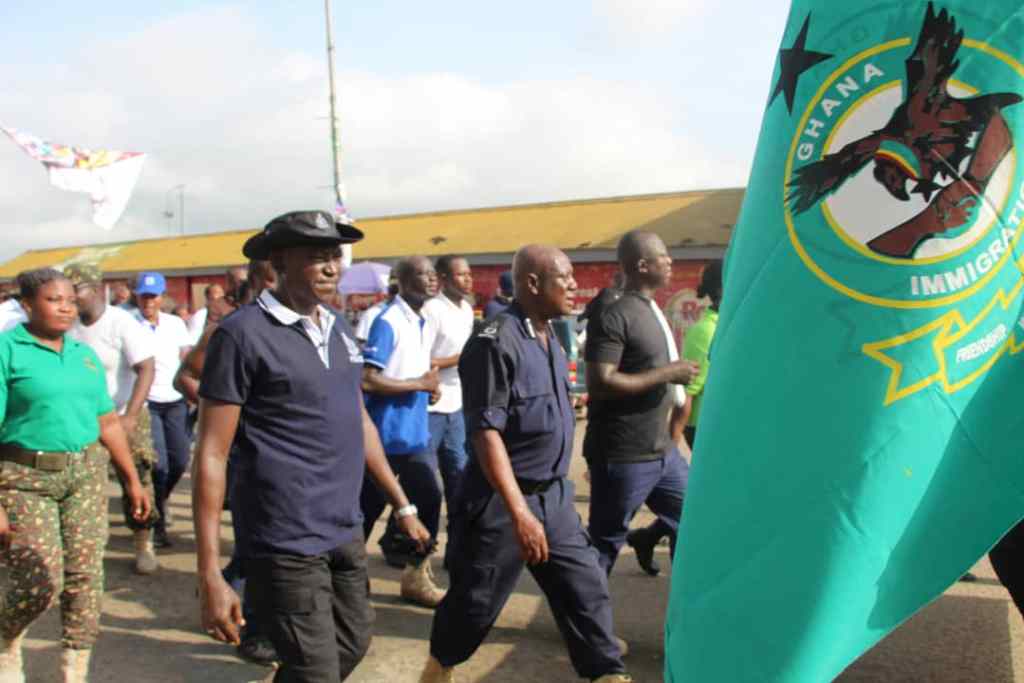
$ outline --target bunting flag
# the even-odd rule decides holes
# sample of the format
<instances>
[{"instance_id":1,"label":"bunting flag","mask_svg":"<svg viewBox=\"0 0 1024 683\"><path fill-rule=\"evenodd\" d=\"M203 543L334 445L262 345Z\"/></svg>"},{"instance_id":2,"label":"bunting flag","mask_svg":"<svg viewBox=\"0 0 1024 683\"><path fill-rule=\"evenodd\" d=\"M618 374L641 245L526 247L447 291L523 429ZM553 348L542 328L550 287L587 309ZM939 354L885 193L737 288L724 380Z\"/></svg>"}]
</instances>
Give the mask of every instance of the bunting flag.
<instances>
[{"instance_id":1,"label":"bunting flag","mask_svg":"<svg viewBox=\"0 0 1024 683\"><path fill-rule=\"evenodd\" d=\"M93 222L105 229L111 229L123 214L142 169L146 155L142 153L105 150L92 150L50 143L26 132L10 128L0 127L3 131L31 157L43 164L53 185L64 190L89 194L93 205Z\"/></svg>"},{"instance_id":2,"label":"bunting flag","mask_svg":"<svg viewBox=\"0 0 1024 683\"><path fill-rule=\"evenodd\" d=\"M1024 285L1020 239L1024 228L1024 8L1010 0L925 2L794 0L776 65L750 181L725 264L725 292L700 419L666 618L666 682L821 682L831 680L879 639L944 591L1024 515L1024 420L1013 399L1024 382Z\"/></svg>"}]
</instances>

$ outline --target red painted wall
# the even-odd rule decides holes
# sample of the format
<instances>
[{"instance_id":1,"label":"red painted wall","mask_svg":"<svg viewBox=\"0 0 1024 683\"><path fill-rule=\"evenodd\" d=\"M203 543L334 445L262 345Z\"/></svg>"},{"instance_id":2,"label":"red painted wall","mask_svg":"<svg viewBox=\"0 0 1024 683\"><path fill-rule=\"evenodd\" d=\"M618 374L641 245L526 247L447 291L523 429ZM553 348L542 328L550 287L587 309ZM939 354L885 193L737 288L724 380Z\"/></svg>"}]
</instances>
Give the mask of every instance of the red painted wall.
<instances>
[{"instance_id":1,"label":"red painted wall","mask_svg":"<svg viewBox=\"0 0 1024 683\"><path fill-rule=\"evenodd\" d=\"M707 261L676 261L673 265L672 277L669 285L657 293L656 298L681 342L686 329L699 318L707 304L707 300L698 300L696 295L701 273ZM578 287L576 302L579 312L603 288L611 284L619 264L611 262L574 263L574 272ZM189 301L189 293L193 285L225 284L225 275L167 277L168 293L179 303L187 300L193 312L204 304L201 299ZM498 277L510 266L496 265L477 265L472 267L478 313L498 290ZM350 297L349 306L359 311L372 304L375 297Z\"/></svg>"},{"instance_id":2,"label":"red painted wall","mask_svg":"<svg viewBox=\"0 0 1024 683\"><path fill-rule=\"evenodd\" d=\"M707 304L707 300L697 300L696 293L702 270L708 261L674 261L670 284L658 292L656 298L681 342L686 329L698 320ZM578 287L576 302L579 311L605 287L611 285L619 264L611 262L574 263L574 272ZM487 266L477 265L472 268L478 310L482 308L498 290L498 277L508 266Z\"/></svg>"}]
</instances>

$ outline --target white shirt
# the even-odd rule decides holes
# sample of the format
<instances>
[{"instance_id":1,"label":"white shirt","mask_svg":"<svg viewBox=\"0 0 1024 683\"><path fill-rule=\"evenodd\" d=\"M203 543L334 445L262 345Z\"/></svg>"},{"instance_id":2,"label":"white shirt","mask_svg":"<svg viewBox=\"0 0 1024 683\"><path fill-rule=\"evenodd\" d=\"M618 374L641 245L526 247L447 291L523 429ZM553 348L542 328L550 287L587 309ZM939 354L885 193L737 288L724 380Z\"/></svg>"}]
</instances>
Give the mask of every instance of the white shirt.
<instances>
[{"instance_id":1,"label":"white shirt","mask_svg":"<svg viewBox=\"0 0 1024 683\"><path fill-rule=\"evenodd\" d=\"M335 322L335 315L326 307L322 305L317 306L319 321L319 326L311 316L303 316L283 304L272 294L270 290L266 288L260 295L257 300L260 307L267 311L280 322L285 325L293 325L300 321L303 331L316 348L318 354L325 367L329 367L329 336ZM345 336L345 341L349 348L349 353L352 354L354 345Z\"/></svg>"},{"instance_id":2,"label":"white shirt","mask_svg":"<svg viewBox=\"0 0 1024 683\"><path fill-rule=\"evenodd\" d=\"M71 337L88 345L95 351L105 369L107 388L119 414L123 414L133 391L136 378L133 367L139 363L154 356L154 349L146 330L133 315L117 307L107 306L102 316L88 326L77 320L69 333Z\"/></svg>"},{"instance_id":3,"label":"white shirt","mask_svg":"<svg viewBox=\"0 0 1024 683\"><path fill-rule=\"evenodd\" d=\"M368 339L371 326L373 322L386 307L391 303L385 300L374 305L364 310L358 321L355 332L357 340L364 342Z\"/></svg>"},{"instance_id":4,"label":"white shirt","mask_svg":"<svg viewBox=\"0 0 1024 683\"><path fill-rule=\"evenodd\" d=\"M27 322L28 318L26 313L20 302L14 299L10 299L0 305L0 332L4 332L14 328L19 324Z\"/></svg>"},{"instance_id":5,"label":"white shirt","mask_svg":"<svg viewBox=\"0 0 1024 683\"><path fill-rule=\"evenodd\" d=\"M442 293L424 303L421 311L428 324L432 328L434 339L431 351L431 358L445 358L460 354L472 333L474 321L473 307L463 298L458 305ZM457 365L440 371L440 384L441 398L436 404L429 406L428 411L448 414L462 410L462 396L461 385Z\"/></svg>"},{"instance_id":6,"label":"white shirt","mask_svg":"<svg viewBox=\"0 0 1024 683\"><path fill-rule=\"evenodd\" d=\"M180 365L182 352L192 345L191 338L183 320L177 316L160 312L157 326L142 318L141 312L136 311L133 315L149 333L148 343L155 359L155 377L147 400L162 403L168 403L181 400L184 396L173 388L173 379Z\"/></svg>"},{"instance_id":7,"label":"white shirt","mask_svg":"<svg viewBox=\"0 0 1024 683\"><path fill-rule=\"evenodd\" d=\"M384 377L403 380L421 377L430 370L430 350L433 344L433 327L424 323L424 319L399 295L377 317L367 345L364 349L364 363L380 369ZM373 346L379 339L390 345L390 348L377 348ZM386 323L386 329L377 330L377 325ZM386 362L382 362L381 358L386 358Z\"/></svg>"},{"instance_id":8,"label":"white shirt","mask_svg":"<svg viewBox=\"0 0 1024 683\"><path fill-rule=\"evenodd\" d=\"M192 340L192 344L195 345L201 337L204 331L208 315L208 309L204 307L194 313L189 320L188 325L188 330Z\"/></svg>"},{"instance_id":9,"label":"white shirt","mask_svg":"<svg viewBox=\"0 0 1024 683\"><path fill-rule=\"evenodd\" d=\"M673 332L668 322L660 308L652 298L648 300L655 315L658 320L664 334L670 362L675 362L679 360L679 355ZM674 384L671 387L675 406L682 407L686 402L686 396L685 391L682 385Z\"/></svg>"}]
</instances>

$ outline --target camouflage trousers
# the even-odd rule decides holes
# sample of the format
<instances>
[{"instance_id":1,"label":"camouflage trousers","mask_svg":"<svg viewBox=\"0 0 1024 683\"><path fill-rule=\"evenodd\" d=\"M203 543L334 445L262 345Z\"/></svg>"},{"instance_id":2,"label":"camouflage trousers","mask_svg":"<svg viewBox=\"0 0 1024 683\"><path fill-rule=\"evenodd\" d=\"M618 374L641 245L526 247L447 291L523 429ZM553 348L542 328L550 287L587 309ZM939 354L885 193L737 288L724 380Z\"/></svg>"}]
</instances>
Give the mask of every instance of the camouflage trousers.
<instances>
[{"instance_id":1,"label":"camouflage trousers","mask_svg":"<svg viewBox=\"0 0 1024 683\"><path fill-rule=\"evenodd\" d=\"M21 633L59 599L63 623L62 647L76 649L90 649L98 636L103 588L103 556L107 538L107 502L105 491L108 458L105 452L89 449L84 455L74 457L66 469L58 472L45 471L10 462L0 462L0 501L14 529L11 546L2 556L7 572L3 603L0 609L0 636L9 640Z\"/></svg>"},{"instance_id":2,"label":"camouflage trousers","mask_svg":"<svg viewBox=\"0 0 1024 683\"><path fill-rule=\"evenodd\" d=\"M125 492L124 482L119 480L122 492L121 501L125 524L133 531L153 528L161 517L157 509L153 478L153 471L157 458L152 435L151 418L148 408L143 404L134 431L127 435L132 457L138 476L146 495L150 502L151 512L148 518L140 523L131 516L131 507ZM103 446L98 442L89 448L106 453Z\"/></svg>"}]
</instances>

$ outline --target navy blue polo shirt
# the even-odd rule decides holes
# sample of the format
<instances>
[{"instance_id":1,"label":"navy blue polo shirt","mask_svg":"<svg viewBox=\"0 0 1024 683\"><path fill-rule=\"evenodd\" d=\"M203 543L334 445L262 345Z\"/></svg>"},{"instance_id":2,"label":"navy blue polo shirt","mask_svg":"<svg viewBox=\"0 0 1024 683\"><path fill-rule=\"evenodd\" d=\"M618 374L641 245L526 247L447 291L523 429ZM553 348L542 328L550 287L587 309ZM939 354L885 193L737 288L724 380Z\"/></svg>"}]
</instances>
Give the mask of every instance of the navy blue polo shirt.
<instances>
[{"instance_id":1,"label":"navy blue polo shirt","mask_svg":"<svg viewBox=\"0 0 1024 683\"><path fill-rule=\"evenodd\" d=\"M317 555L361 537L362 516L359 502L365 467L361 389L362 359L350 328L339 315L326 339L328 368L299 321L287 325L255 302L226 317L210 340L199 391L201 397L242 406L232 459L233 479L230 503L239 526L236 544L241 557L275 554Z\"/></svg>"},{"instance_id":2,"label":"navy blue polo shirt","mask_svg":"<svg viewBox=\"0 0 1024 683\"><path fill-rule=\"evenodd\" d=\"M554 333L550 331L547 350L538 340L531 324L520 307L514 303L505 311L500 313L471 338L461 354L459 369L462 385L467 434L471 435L479 430L494 429L501 433L515 476L519 479L537 481L568 475L574 436L575 416L571 401L567 358ZM478 484L484 479L475 456L470 465L470 479Z\"/></svg>"}]
</instances>

